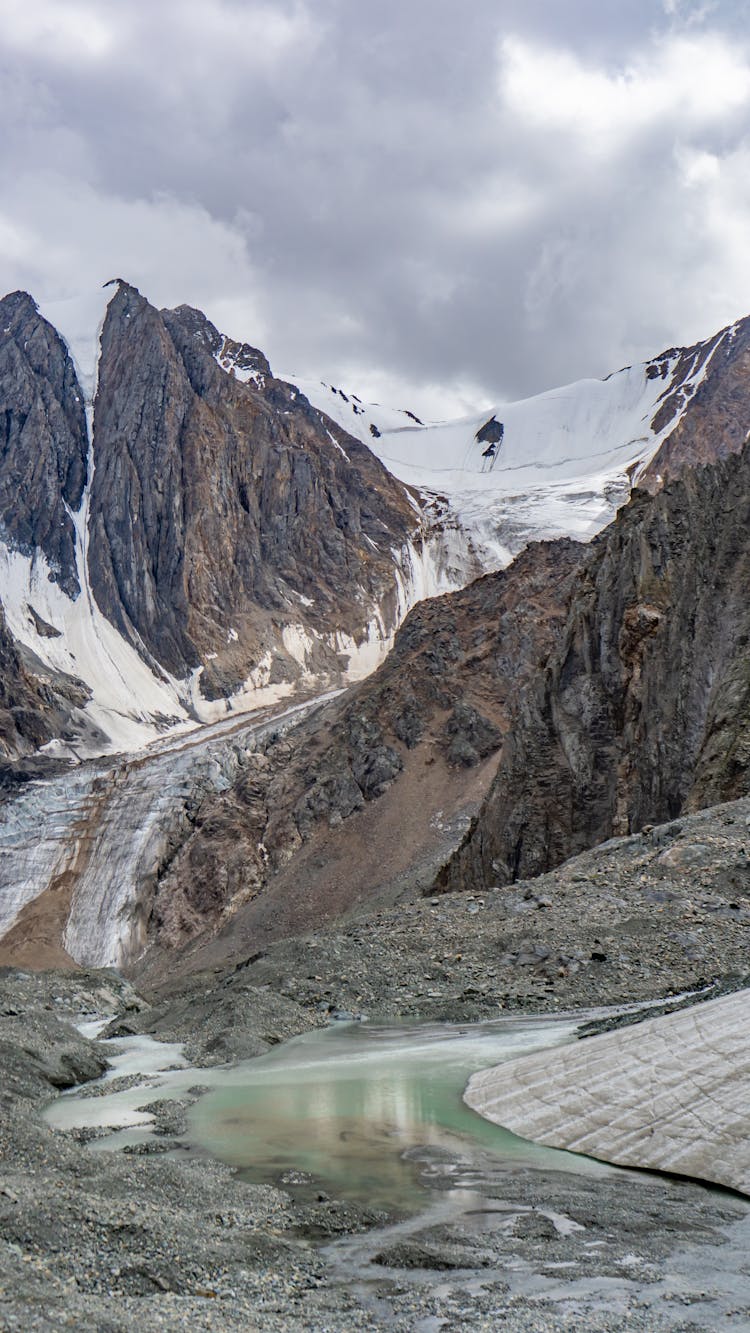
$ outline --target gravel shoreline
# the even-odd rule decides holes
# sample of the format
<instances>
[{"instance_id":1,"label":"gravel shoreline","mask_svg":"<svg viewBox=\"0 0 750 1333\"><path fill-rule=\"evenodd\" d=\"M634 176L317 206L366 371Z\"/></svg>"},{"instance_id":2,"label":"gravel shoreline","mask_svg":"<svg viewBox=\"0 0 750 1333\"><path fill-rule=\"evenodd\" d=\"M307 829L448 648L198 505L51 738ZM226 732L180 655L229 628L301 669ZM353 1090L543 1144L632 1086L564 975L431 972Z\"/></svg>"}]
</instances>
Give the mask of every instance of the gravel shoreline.
<instances>
[{"instance_id":1,"label":"gravel shoreline","mask_svg":"<svg viewBox=\"0 0 750 1333\"><path fill-rule=\"evenodd\" d=\"M69 1022L106 1004L122 1021L147 1015L128 985L111 974L47 973L29 977L7 972L0 980L5 1079L0 1114L0 1329L22 1331L73 1327L78 1330L176 1329L350 1330L454 1328L487 1329L532 1330L690 1329L737 1326L743 1297L707 1289L699 1298L689 1277L697 1262L686 1250L705 1251L704 1270L720 1255L723 1269L740 1266L750 1235L750 1205L694 1184L620 1173L606 1179L486 1166L482 1203L469 1191L467 1209L440 1218L441 1190L456 1191L456 1164L422 1159L433 1186L424 1217L406 1220L313 1191L246 1183L231 1169L185 1150L174 1155L88 1152L79 1135L49 1131L39 1114L54 1091L101 1072L105 1046L79 1037ZM169 1149L181 1130L179 1104L166 1101L159 1109L159 1128ZM665 1273L680 1269L680 1253L685 1274L670 1295L663 1296ZM280 1002L279 1022L289 1023L288 1001Z\"/></svg>"},{"instance_id":2,"label":"gravel shoreline","mask_svg":"<svg viewBox=\"0 0 750 1333\"><path fill-rule=\"evenodd\" d=\"M486 1166L481 1204L441 1214L461 1165L424 1162L432 1183L423 1217L405 1219L285 1184L257 1185L183 1147L184 1104L166 1102L158 1110L162 1151L92 1153L81 1135L51 1131L41 1119L41 1108L59 1091L102 1073L107 1048L81 1037L71 1025L86 1015L108 1017L107 1035L148 1033L161 1040L184 1041L191 1064L215 1065L251 1057L340 1013L466 1021L512 1010L556 1011L666 996L704 986L735 988L745 976L750 884L746 855L750 801L740 801L586 853L547 877L472 899L460 894L413 901L302 940L286 941L253 958L140 995L113 972L0 972L0 1048L4 1071L0 1108L0 1329L150 1330L154 1329L375 1330L495 1329L676 1330L750 1327L750 1285L744 1256L750 1244L750 1206L744 1199L687 1182L622 1172L607 1179Z\"/></svg>"}]
</instances>

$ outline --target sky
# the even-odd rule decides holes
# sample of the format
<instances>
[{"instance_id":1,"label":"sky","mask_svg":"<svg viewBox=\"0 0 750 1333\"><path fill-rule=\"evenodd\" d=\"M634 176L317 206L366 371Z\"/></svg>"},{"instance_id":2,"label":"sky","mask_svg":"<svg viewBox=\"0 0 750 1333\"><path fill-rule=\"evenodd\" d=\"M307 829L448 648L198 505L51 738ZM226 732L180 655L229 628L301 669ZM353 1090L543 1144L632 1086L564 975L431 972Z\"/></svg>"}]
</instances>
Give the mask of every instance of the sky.
<instances>
[{"instance_id":1,"label":"sky","mask_svg":"<svg viewBox=\"0 0 750 1333\"><path fill-rule=\"evenodd\" d=\"M276 371L321 377L367 397L435 418L469 412L588 376L599 376L668 347L698 340L750 310L750 0L377 0L5 0L0 0L0 290L27 289L39 300L59 299L122 275L158 305L197 304L224 332L263 348Z\"/></svg>"}]
</instances>

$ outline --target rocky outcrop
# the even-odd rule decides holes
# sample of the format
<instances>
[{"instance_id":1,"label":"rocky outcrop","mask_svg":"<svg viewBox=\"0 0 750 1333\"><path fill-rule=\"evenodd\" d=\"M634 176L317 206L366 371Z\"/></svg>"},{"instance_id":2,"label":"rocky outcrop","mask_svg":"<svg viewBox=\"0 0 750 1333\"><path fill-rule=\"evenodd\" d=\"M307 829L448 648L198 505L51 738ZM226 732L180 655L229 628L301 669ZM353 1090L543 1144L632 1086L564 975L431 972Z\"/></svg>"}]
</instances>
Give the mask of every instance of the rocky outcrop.
<instances>
[{"instance_id":1,"label":"rocky outcrop","mask_svg":"<svg viewBox=\"0 0 750 1333\"><path fill-rule=\"evenodd\" d=\"M83 397L67 348L51 325L41 317L32 298L23 292L13 292L0 301L0 537L9 546L28 555L40 549L46 557L53 577L70 597L79 591L75 557L75 530L69 513L79 507L86 478L87 440Z\"/></svg>"},{"instance_id":2,"label":"rocky outcrop","mask_svg":"<svg viewBox=\"0 0 750 1333\"><path fill-rule=\"evenodd\" d=\"M68 731L71 713L85 704L87 694L80 682L58 676L55 680L39 666L36 672L24 661L17 645L8 630L3 611L0 605L0 794L13 777L13 766L7 762L30 755L53 738ZM21 779L30 774L26 769L15 774Z\"/></svg>"},{"instance_id":3,"label":"rocky outcrop","mask_svg":"<svg viewBox=\"0 0 750 1333\"><path fill-rule=\"evenodd\" d=\"M397 597L393 553L417 527L409 497L368 450L313 408L298 390L274 379L262 353L222 338L201 313L188 307L158 312L133 288L121 283L109 306L103 330L95 413L95 469L91 500L90 575L97 604L124 635L178 678L203 663L203 690L210 698L230 694L269 653L277 658L275 680L301 674L299 661L282 649L285 625L327 634L361 634L376 604L382 604L384 621L394 616Z\"/></svg>"},{"instance_id":4,"label":"rocky outcrop","mask_svg":"<svg viewBox=\"0 0 750 1333\"><path fill-rule=\"evenodd\" d=\"M750 318L745 318L707 342L681 352L681 370L675 377L679 387L666 395L652 423L656 432L689 402L689 411L683 412L674 430L668 436L638 480L638 485L652 491L689 468L710 463L741 451L750 433L750 402L748 398L750 379ZM670 353L648 367L655 376L667 367ZM687 395L682 383L686 381L697 386Z\"/></svg>"},{"instance_id":5,"label":"rocky outcrop","mask_svg":"<svg viewBox=\"0 0 750 1333\"><path fill-rule=\"evenodd\" d=\"M195 815L194 827L160 880L150 924L151 945L165 950L222 927L232 950L238 938L257 940L330 919L357 903L430 883L436 868L458 841L490 782L507 732L513 696L535 673L561 629L574 572L587 548L573 542L531 545L507 571L485 577L460 592L419 604L398 632L392 652L379 671L343 699L328 705L289 737L251 756L227 792L207 798Z\"/></svg>"},{"instance_id":6,"label":"rocky outcrop","mask_svg":"<svg viewBox=\"0 0 750 1333\"><path fill-rule=\"evenodd\" d=\"M477 821L441 876L442 887L474 887L537 875L586 847L719 801L731 799L750 791L750 613L747 600L750 560L750 450L713 466L688 472L652 497L637 491L615 523L592 545L576 577L565 626L543 669L518 700L499 770Z\"/></svg>"}]
</instances>

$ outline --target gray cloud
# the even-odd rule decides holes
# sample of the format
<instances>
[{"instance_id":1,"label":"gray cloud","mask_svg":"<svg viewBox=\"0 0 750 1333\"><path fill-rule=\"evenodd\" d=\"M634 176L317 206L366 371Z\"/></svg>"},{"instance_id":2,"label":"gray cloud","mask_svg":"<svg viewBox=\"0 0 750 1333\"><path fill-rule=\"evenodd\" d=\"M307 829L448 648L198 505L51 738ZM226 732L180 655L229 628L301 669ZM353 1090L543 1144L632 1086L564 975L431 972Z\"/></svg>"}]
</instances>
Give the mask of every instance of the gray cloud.
<instances>
[{"instance_id":1,"label":"gray cloud","mask_svg":"<svg viewBox=\"0 0 750 1333\"><path fill-rule=\"evenodd\" d=\"M745 238L750 195L750 64L746 3L634 0L523 1L383 0L377 7L339 0L123 0L115 6L100 0L1 0L0 285L51 297L122 273L159 303L194 302L230 333L259 342L279 368L323 375L430 413L534 392L581 375L600 374L669 344L699 337L750 309L750 265Z\"/></svg>"}]
</instances>

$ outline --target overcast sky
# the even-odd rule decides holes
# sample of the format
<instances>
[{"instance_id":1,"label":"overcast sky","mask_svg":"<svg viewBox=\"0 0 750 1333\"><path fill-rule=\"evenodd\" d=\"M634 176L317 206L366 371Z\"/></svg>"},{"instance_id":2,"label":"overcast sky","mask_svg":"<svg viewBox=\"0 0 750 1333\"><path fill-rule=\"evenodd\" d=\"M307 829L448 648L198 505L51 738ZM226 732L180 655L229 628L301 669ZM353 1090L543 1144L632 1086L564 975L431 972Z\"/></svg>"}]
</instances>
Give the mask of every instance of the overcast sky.
<instances>
[{"instance_id":1,"label":"overcast sky","mask_svg":"<svg viewBox=\"0 0 750 1333\"><path fill-rule=\"evenodd\" d=\"M435 417L522 396L586 375L600 375L672 345L706 336L750 308L750 4L743 0L236 0L0 0L0 286L51 300L117 275L127 277L157 304L199 304L224 331L263 347L276 369L316 374L373 397Z\"/></svg>"}]
</instances>

